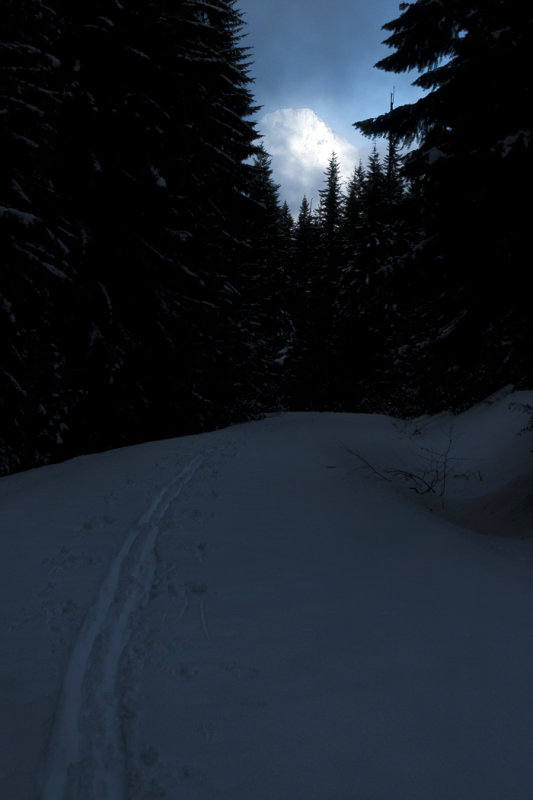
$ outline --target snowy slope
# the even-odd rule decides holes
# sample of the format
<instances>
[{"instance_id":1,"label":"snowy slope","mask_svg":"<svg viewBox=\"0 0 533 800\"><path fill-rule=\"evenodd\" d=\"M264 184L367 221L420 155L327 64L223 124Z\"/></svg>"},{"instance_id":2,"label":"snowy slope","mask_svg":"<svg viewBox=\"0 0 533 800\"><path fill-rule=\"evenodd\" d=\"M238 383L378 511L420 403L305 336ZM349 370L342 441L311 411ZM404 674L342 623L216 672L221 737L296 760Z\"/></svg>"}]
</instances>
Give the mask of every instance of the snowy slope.
<instances>
[{"instance_id":1,"label":"snowy slope","mask_svg":"<svg viewBox=\"0 0 533 800\"><path fill-rule=\"evenodd\" d=\"M1 738L0 743L0 796L14 800L133 800L161 797L183 800L491 800L531 800L533 781L533 537L533 432L525 430L532 414L533 392L504 393L458 417L442 415L406 423L379 415L287 414L213 433L122 449L12 476L0 481Z\"/></svg>"}]
</instances>

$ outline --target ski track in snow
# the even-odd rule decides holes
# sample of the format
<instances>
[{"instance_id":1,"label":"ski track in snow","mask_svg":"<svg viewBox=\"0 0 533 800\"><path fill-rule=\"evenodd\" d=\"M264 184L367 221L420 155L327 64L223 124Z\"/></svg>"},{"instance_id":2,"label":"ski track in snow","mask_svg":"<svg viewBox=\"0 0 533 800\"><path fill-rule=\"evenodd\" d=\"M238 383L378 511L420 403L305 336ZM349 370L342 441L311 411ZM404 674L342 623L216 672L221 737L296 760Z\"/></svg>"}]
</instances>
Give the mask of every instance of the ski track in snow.
<instances>
[{"instance_id":1,"label":"ski track in snow","mask_svg":"<svg viewBox=\"0 0 533 800\"><path fill-rule=\"evenodd\" d=\"M73 648L65 676L44 770L40 800L125 800L125 757L120 716L120 699L117 686L120 659L127 645L134 626L134 614L149 598L156 567L155 547L161 523L170 506L193 477L204 457L199 455L187 464L172 482L161 490L130 532L112 563L93 607L88 613ZM204 629L208 637L207 625L204 621Z\"/></svg>"}]
</instances>

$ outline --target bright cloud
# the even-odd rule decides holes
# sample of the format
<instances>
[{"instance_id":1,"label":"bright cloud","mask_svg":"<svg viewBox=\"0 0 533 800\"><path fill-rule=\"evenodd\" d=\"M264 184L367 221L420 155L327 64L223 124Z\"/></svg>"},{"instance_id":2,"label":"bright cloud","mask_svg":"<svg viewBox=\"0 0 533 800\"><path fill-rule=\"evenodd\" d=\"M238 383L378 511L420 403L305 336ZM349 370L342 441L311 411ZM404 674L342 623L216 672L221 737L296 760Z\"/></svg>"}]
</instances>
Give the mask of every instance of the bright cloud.
<instances>
[{"instance_id":1,"label":"bright cloud","mask_svg":"<svg viewBox=\"0 0 533 800\"><path fill-rule=\"evenodd\" d=\"M324 187L324 173L332 153L336 153L339 162L342 179L348 181L359 158L359 151L357 147L333 131L312 109L306 108L295 109L285 108L265 114L259 122L259 127L265 147L272 158L272 165L275 181L281 184L280 194L282 201L286 199L292 212L297 213L304 193L315 208L319 198L318 190Z\"/></svg>"}]
</instances>

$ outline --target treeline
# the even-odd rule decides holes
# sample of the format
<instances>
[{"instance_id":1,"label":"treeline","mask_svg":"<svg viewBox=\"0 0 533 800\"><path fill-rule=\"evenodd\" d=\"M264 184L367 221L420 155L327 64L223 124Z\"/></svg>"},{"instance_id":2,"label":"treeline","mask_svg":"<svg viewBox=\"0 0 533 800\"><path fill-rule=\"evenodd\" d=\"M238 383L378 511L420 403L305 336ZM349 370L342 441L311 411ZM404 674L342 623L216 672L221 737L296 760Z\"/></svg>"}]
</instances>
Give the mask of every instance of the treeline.
<instances>
[{"instance_id":1,"label":"treeline","mask_svg":"<svg viewBox=\"0 0 533 800\"><path fill-rule=\"evenodd\" d=\"M510 382L522 388L533 383L533 318L527 277L531 258L530 234L533 120L529 71L533 26L531 9L493 0L482 5L420 1L402 4L400 17L383 27L391 33L386 42L395 52L375 66L397 73L416 68L420 74L415 83L428 92L416 103L395 108L380 117L355 123L365 135L385 137L389 148L382 164L375 150L365 168L358 166L348 188L341 190L335 157L329 164L318 208L312 213L304 199L293 237L292 282L300 304L293 311L295 335L292 353L293 407L379 410L402 414L463 408Z\"/></svg>"},{"instance_id":2,"label":"treeline","mask_svg":"<svg viewBox=\"0 0 533 800\"><path fill-rule=\"evenodd\" d=\"M97 0L66 3L61 0L2 0L0 144L3 162L0 204L1 281L0 286L0 470L6 472L119 445L205 430L282 408L387 411L402 414L464 406L508 382L526 386L533 377L531 350L533 340L528 285L532 121L528 71L532 24L528 9L492 0L480 7L462 3L437 4L427 0L402 5L401 17L386 26L394 53L377 66L395 71L418 68L425 98L356 125L367 135L387 137L387 153L358 166L348 187L341 186L337 161L332 156L316 210L303 200L298 219L293 220L273 181L269 156L258 143L247 50L242 44L242 18L233 0Z\"/></svg>"},{"instance_id":3,"label":"treeline","mask_svg":"<svg viewBox=\"0 0 533 800\"><path fill-rule=\"evenodd\" d=\"M407 249L420 239L421 230L417 212L419 198L416 183L404 178L398 146L391 137L385 158L381 159L375 147L366 165L359 163L347 185L342 185L338 160L333 153L326 171L318 205L313 211L304 196L291 238L289 286L294 302L288 304L293 332L292 345L286 359L286 380L292 380L292 389L289 393L292 407L346 410L391 410L398 401L397 392L402 392L401 413L411 411L405 395L405 384L410 380L405 370L394 367L403 336L398 329L402 305L409 293L409 288L400 284L401 261Z\"/></svg>"},{"instance_id":4,"label":"treeline","mask_svg":"<svg viewBox=\"0 0 533 800\"><path fill-rule=\"evenodd\" d=\"M254 410L256 381L255 286L251 239L260 240L269 222L256 198L256 169L248 162L258 149L246 48L241 45L241 17L231 0L128 0L81 0L73 4L55 0L2 0L1 62L3 108L0 117L0 148L3 165L0 205L1 276L0 295L0 463L3 472L122 444L197 431L243 418Z\"/></svg>"},{"instance_id":5,"label":"treeline","mask_svg":"<svg viewBox=\"0 0 533 800\"><path fill-rule=\"evenodd\" d=\"M421 235L400 259L401 284L413 287L400 319L402 357L414 378L408 382L417 392L417 407L465 406L508 382L524 387L533 384L533 317L527 283L531 249L530 240L533 115L531 100L530 60L533 42L533 13L523 5L494 0L481 3L420 1L400 4L401 16L384 26L392 53L375 66L391 72L419 71L415 83L427 93L416 103L399 107L377 118L355 123L366 136L392 136L397 143L413 147L404 158L405 175L418 184Z\"/></svg>"}]
</instances>

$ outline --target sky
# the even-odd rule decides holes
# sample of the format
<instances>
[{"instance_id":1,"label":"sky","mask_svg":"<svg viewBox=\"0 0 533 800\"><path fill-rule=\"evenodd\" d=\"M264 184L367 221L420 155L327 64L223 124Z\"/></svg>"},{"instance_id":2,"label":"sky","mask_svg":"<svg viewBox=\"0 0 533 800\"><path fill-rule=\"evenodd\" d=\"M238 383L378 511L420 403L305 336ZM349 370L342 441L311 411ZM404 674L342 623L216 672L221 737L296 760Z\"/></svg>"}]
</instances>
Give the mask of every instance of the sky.
<instances>
[{"instance_id":1,"label":"sky","mask_svg":"<svg viewBox=\"0 0 533 800\"><path fill-rule=\"evenodd\" d=\"M329 158L333 149L337 153L344 179L348 179L360 158L365 162L374 144L352 128L355 121L387 112L393 88L396 106L416 101L422 92L411 84L417 73L398 75L375 69L373 65L392 51L381 43L389 34L381 29L383 25L399 16L399 0L303 0L240 0L238 6L243 13L246 37L244 44L252 49L250 75L254 78L253 91L257 104L262 107L257 117L259 131L264 137L264 145L271 156L275 180L279 184L281 201L286 200L295 214L304 194L316 205Z\"/></svg>"}]
</instances>

